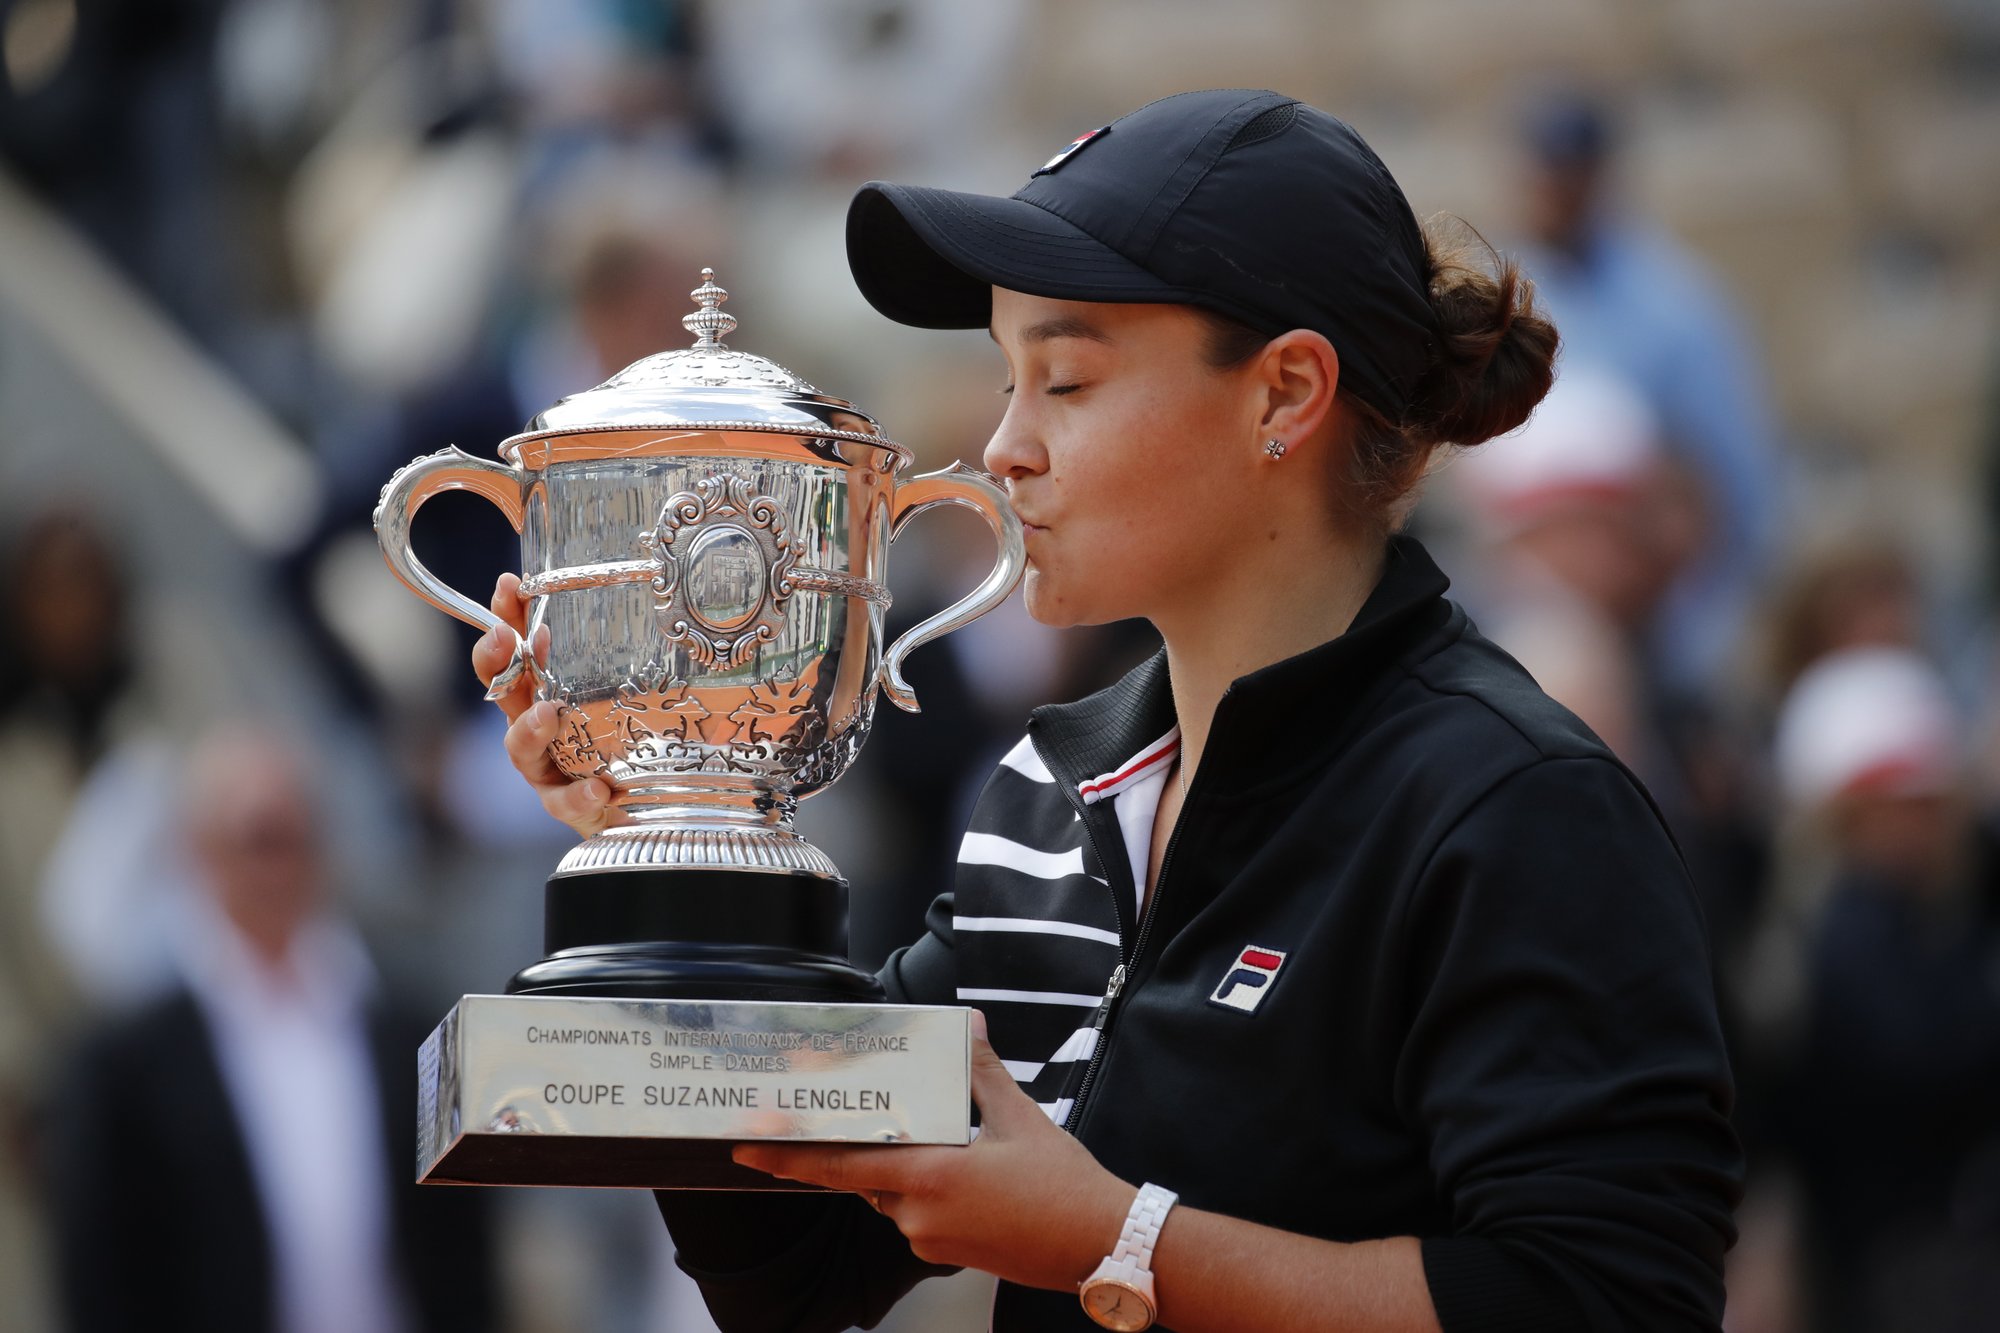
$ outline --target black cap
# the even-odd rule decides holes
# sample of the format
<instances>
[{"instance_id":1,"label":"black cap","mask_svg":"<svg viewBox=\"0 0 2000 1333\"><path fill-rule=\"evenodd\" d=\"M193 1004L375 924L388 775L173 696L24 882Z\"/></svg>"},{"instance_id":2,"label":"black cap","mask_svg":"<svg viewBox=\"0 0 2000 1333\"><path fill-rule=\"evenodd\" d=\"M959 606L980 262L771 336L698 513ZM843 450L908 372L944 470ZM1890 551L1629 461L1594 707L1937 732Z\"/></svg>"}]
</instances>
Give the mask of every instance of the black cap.
<instances>
[{"instance_id":1,"label":"black cap","mask_svg":"<svg viewBox=\"0 0 2000 1333\"><path fill-rule=\"evenodd\" d=\"M1215 90L1166 97L1070 143L1009 199L871 181L850 203L846 236L850 265L860 291L878 311L898 322L926 328L976 328L988 325L992 285L1056 299L1126 303L1181 303L1212 309L1272 335L1300 327L1324 333L1341 357L1343 386L1394 421L1402 420L1435 353L1437 323L1428 299L1424 237L1400 188L1368 145L1344 121L1270 91Z\"/></svg>"}]
</instances>

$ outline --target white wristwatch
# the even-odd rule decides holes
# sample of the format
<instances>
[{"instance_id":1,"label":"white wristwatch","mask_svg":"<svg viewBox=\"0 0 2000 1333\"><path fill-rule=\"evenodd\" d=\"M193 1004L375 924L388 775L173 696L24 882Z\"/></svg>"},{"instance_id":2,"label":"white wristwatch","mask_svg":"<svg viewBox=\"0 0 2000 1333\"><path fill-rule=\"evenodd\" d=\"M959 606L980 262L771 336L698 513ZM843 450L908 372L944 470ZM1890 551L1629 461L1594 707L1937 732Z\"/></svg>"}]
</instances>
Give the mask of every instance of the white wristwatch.
<instances>
[{"instance_id":1,"label":"white wristwatch","mask_svg":"<svg viewBox=\"0 0 2000 1333\"><path fill-rule=\"evenodd\" d=\"M1176 1193L1149 1183L1141 1187L1129 1211L1116 1246L1080 1286L1079 1294L1084 1310L1100 1327L1126 1333L1150 1328L1157 1316L1154 1281L1150 1269L1153 1252L1164 1220L1177 1199Z\"/></svg>"}]
</instances>

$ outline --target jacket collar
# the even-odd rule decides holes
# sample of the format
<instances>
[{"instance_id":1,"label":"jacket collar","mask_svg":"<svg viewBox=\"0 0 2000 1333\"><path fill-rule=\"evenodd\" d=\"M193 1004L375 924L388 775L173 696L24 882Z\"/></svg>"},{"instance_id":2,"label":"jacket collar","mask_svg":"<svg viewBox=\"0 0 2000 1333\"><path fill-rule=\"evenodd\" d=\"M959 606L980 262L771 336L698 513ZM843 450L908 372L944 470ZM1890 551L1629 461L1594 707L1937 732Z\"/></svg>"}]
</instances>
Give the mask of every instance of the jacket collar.
<instances>
[{"instance_id":1,"label":"jacket collar","mask_svg":"<svg viewBox=\"0 0 2000 1333\"><path fill-rule=\"evenodd\" d=\"M1348 629L1334 640L1236 679L1220 701L1196 783L1211 793L1248 793L1289 778L1303 766L1320 765L1372 699L1388 668L1454 613L1444 596L1450 582L1415 538L1391 537L1381 578ZM1163 649L1105 690L1075 702L1035 709L1028 727L1037 749L1073 804L1083 804L1079 786L1140 760L1176 726L1166 653Z\"/></svg>"}]
</instances>

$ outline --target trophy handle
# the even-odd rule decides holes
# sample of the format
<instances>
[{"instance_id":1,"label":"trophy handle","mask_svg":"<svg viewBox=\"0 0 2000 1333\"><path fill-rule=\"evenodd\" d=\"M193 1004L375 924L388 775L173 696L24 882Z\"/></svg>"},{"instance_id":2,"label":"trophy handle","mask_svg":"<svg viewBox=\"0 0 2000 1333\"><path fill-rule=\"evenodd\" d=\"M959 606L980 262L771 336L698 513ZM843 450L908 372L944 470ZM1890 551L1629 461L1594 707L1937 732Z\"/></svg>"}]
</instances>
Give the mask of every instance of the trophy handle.
<instances>
[{"instance_id":1,"label":"trophy handle","mask_svg":"<svg viewBox=\"0 0 2000 1333\"><path fill-rule=\"evenodd\" d=\"M914 515L940 505L957 505L973 509L983 515L998 542L998 560L984 580L968 596L917 624L893 643L885 654L880 671L882 689L897 706L912 713L920 710L915 694L902 675L903 661L913 649L967 624L999 605L1010 595L1024 572L1026 560L1022 528L1001 486L987 474L957 462L942 470L917 476L897 486L890 532L892 542Z\"/></svg>"},{"instance_id":2,"label":"trophy handle","mask_svg":"<svg viewBox=\"0 0 2000 1333\"><path fill-rule=\"evenodd\" d=\"M416 558L410 543L411 526L418 509L431 497L444 490L469 490L498 506L517 533L523 528L528 477L518 470L473 456L454 446L415 460L396 472L384 488L373 519L380 546L391 571L416 594L439 609L479 629L489 631L503 623L491 610L443 583ZM516 634L514 659L494 680L488 698L512 688L530 666L525 637Z\"/></svg>"}]
</instances>

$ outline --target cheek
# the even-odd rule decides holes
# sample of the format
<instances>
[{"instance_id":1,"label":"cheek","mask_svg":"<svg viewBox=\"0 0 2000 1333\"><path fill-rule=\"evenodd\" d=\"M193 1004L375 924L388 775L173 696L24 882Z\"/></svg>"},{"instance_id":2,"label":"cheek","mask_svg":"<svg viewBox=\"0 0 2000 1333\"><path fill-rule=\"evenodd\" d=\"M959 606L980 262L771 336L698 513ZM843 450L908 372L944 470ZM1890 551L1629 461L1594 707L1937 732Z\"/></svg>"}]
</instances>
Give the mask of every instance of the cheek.
<instances>
[{"instance_id":1,"label":"cheek","mask_svg":"<svg viewBox=\"0 0 2000 1333\"><path fill-rule=\"evenodd\" d=\"M1124 548L1135 558L1172 563L1201 556L1201 547L1215 536L1212 529L1219 515L1231 509L1234 486L1220 456L1220 428L1193 412L1175 412L1175 404L1166 403L1137 422L1119 453L1120 465L1115 474L1098 478L1097 492L1109 498L1105 508L1109 526L1117 532Z\"/></svg>"},{"instance_id":2,"label":"cheek","mask_svg":"<svg viewBox=\"0 0 2000 1333\"><path fill-rule=\"evenodd\" d=\"M1032 544L1026 603L1036 619L1051 624L1075 624L1151 614L1172 590L1200 577L1227 535L1216 530L1231 510L1231 485L1221 452L1231 428L1201 382L1161 375L1099 399L1062 422L1049 439L1050 469L1045 483L1061 520L1049 540Z\"/></svg>"},{"instance_id":3,"label":"cheek","mask_svg":"<svg viewBox=\"0 0 2000 1333\"><path fill-rule=\"evenodd\" d=\"M1205 510L1211 510L1212 489L1198 471L1163 461L1145 466L1077 479L1077 499L1082 500L1087 486L1091 502L1054 542L1039 566L1031 566L1029 610L1046 623L1091 622L1152 614L1171 590L1189 583L1212 561L1214 534L1208 531Z\"/></svg>"}]
</instances>

